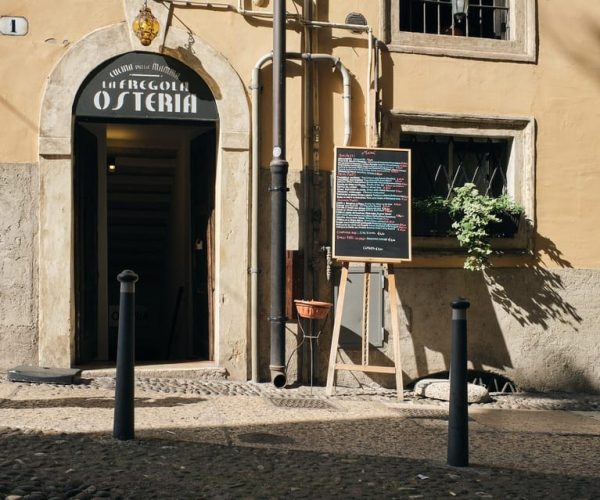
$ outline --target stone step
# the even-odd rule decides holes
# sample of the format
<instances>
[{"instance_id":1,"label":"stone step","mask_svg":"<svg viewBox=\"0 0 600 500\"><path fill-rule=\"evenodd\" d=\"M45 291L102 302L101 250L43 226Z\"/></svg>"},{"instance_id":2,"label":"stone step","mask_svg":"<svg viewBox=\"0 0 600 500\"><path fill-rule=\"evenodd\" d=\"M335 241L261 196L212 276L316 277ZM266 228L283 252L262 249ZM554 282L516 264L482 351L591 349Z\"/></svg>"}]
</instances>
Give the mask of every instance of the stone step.
<instances>
[{"instance_id":1,"label":"stone step","mask_svg":"<svg viewBox=\"0 0 600 500\"><path fill-rule=\"evenodd\" d=\"M135 378L171 378L197 380L228 380L228 375L227 371L224 367L206 366L205 362L191 363L175 363L163 364L141 365L135 367ZM116 377L116 367L91 368L90 369L84 368L81 373L81 379L90 379L102 377Z\"/></svg>"}]
</instances>

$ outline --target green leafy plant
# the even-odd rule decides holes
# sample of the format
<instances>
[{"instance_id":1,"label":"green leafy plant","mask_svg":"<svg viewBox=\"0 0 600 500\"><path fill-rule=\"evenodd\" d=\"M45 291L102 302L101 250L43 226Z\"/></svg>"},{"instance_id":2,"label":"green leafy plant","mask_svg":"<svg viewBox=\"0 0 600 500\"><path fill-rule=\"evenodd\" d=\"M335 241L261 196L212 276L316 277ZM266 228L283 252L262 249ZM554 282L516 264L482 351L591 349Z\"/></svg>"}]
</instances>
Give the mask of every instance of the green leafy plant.
<instances>
[{"instance_id":1,"label":"green leafy plant","mask_svg":"<svg viewBox=\"0 0 600 500\"><path fill-rule=\"evenodd\" d=\"M508 215L518 219L524 212L524 208L513 201L506 195L495 198L480 194L474 184L468 183L460 187L454 188L451 199L447 201L448 206L452 220L452 231L456 237L460 246L466 248L468 255L464 263L464 268L473 271L481 271L490 265L489 259L492 252L490 226L494 223L500 223L502 215Z\"/></svg>"},{"instance_id":2,"label":"green leafy plant","mask_svg":"<svg viewBox=\"0 0 600 500\"><path fill-rule=\"evenodd\" d=\"M441 196L432 196L424 198L417 198L413 199L412 208L417 212L428 215L434 215L448 210L448 200Z\"/></svg>"}]
</instances>

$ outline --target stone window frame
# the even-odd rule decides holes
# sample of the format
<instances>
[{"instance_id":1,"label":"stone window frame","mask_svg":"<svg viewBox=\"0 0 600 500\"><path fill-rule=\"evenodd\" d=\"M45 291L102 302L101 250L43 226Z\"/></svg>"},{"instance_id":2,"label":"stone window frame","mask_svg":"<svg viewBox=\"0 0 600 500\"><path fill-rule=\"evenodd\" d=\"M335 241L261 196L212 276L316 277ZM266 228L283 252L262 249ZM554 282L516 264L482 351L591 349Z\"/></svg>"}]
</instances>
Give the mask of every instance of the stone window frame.
<instances>
[{"instance_id":1,"label":"stone window frame","mask_svg":"<svg viewBox=\"0 0 600 500\"><path fill-rule=\"evenodd\" d=\"M382 2L381 27L384 41L390 51L397 52L466 58L500 60L505 61L530 62L536 63L537 59L537 43L536 0L509 0L509 14L510 40L498 40L473 37L458 37L446 35L416 33L400 31L399 26L400 12L398 0L386 0Z\"/></svg>"},{"instance_id":2,"label":"stone window frame","mask_svg":"<svg viewBox=\"0 0 600 500\"><path fill-rule=\"evenodd\" d=\"M509 253L521 253L530 254L533 250L535 221L535 121L533 117L511 116L489 116L460 114L419 112L392 110L384 116L382 143L382 147L398 147L401 133L409 133L434 134L485 138L485 137L510 139L510 149L507 170L507 192L513 199L524 207L526 223L520 225L518 232L513 238L494 238L493 247ZM459 251L459 245L454 237L412 237L413 245L416 250L429 251Z\"/></svg>"}]
</instances>

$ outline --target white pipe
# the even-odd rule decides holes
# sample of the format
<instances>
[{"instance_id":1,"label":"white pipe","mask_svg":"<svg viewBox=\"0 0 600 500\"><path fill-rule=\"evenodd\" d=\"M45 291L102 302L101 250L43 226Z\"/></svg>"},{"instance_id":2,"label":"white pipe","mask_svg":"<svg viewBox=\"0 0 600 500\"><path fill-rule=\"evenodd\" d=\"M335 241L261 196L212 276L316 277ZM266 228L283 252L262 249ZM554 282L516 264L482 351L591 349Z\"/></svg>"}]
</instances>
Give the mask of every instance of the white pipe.
<instances>
[{"instance_id":1,"label":"white pipe","mask_svg":"<svg viewBox=\"0 0 600 500\"><path fill-rule=\"evenodd\" d=\"M252 151L251 180L251 263L249 271L251 278L251 327L251 373L253 382L258 382L258 263L258 192L260 163L260 128L259 116L260 82L260 70L263 64L272 59L272 52L263 56L258 60L253 69L251 85L252 115Z\"/></svg>"},{"instance_id":2,"label":"white pipe","mask_svg":"<svg viewBox=\"0 0 600 500\"><path fill-rule=\"evenodd\" d=\"M351 123L351 84L350 75L346 67L341 62L339 58L326 54L302 54L304 59L318 61L330 61L334 67L340 71L342 77L343 87L343 95L342 97L344 105L344 146L348 146L350 144L352 132Z\"/></svg>"},{"instance_id":3,"label":"white pipe","mask_svg":"<svg viewBox=\"0 0 600 500\"><path fill-rule=\"evenodd\" d=\"M263 11L249 10L244 7L243 0L238 0L237 7L228 3L207 1L205 0L156 0L165 3L169 3L177 5L206 7L207 8L215 7L233 11L243 16L269 18L273 17L273 11ZM343 23L339 23L324 21L308 21L301 18L298 14L286 13L286 18L294 20L310 27L340 29L349 30L359 32L368 32L371 28L367 25L362 25Z\"/></svg>"},{"instance_id":4,"label":"white pipe","mask_svg":"<svg viewBox=\"0 0 600 500\"><path fill-rule=\"evenodd\" d=\"M362 25L343 23L337 23L325 21L306 21L302 23L312 27L322 28L345 29L353 31L362 32L368 32L371 28L367 25Z\"/></svg>"},{"instance_id":5,"label":"white pipe","mask_svg":"<svg viewBox=\"0 0 600 500\"><path fill-rule=\"evenodd\" d=\"M373 39L372 31L369 27L368 34L368 42L367 83L366 88L367 92L366 113L366 119L365 121L367 138L366 142L368 147L372 146L371 116L371 102L372 94L371 90L372 70Z\"/></svg>"},{"instance_id":6,"label":"white pipe","mask_svg":"<svg viewBox=\"0 0 600 500\"><path fill-rule=\"evenodd\" d=\"M260 70L265 63L272 59L272 52L262 56L256 63L253 69L251 83L251 98L252 102L251 115L252 136L251 175L251 261L249 272L251 276L250 294L251 310L250 328L251 338L251 375L253 383L258 381L258 261L258 192L260 165ZM295 52L287 52L286 59L304 59L308 61L328 61L339 70L343 81L344 119L344 146L349 145L351 138L351 86L350 75L347 69L341 62L339 58L326 54L306 54Z\"/></svg>"},{"instance_id":7,"label":"white pipe","mask_svg":"<svg viewBox=\"0 0 600 500\"><path fill-rule=\"evenodd\" d=\"M342 74L343 82L343 91L344 113L344 146L349 146L350 144L352 134L351 115L351 86L350 75L346 67L342 65L339 59L336 65Z\"/></svg>"},{"instance_id":8,"label":"white pipe","mask_svg":"<svg viewBox=\"0 0 600 500\"><path fill-rule=\"evenodd\" d=\"M244 16L268 18L273 18L273 11L263 11L249 10L244 7L242 0L238 0L238 5L237 7L229 3L206 1L182 0L155 0L162 3L169 3L184 6L193 6L211 8L216 8L235 12ZM296 14L286 13L286 18L298 21L300 17Z\"/></svg>"}]
</instances>

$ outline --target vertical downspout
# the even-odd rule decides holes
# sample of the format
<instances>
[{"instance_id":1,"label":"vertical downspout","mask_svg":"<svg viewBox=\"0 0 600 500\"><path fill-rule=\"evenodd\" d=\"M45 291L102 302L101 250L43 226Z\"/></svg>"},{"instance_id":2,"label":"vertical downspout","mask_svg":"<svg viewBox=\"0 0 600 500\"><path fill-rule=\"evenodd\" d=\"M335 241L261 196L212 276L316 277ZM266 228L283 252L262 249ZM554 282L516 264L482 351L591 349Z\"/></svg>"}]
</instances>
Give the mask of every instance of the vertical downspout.
<instances>
[{"instance_id":1,"label":"vertical downspout","mask_svg":"<svg viewBox=\"0 0 600 500\"><path fill-rule=\"evenodd\" d=\"M272 52L259 59L253 69L251 85L252 105L252 149L251 214L251 262L249 271L251 278L251 319L250 323L251 341L251 380L256 383L259 381L258 352L258 276L259 272L258 261L258 210L259 188L260 158L260 131L259 108L261 87L260 82L260 70L264 64L272 59Z\"/></svg>"},{"instance_id":2,"label":"vertical downspout","mask_svg":"<svg viewBox=\"0 0 600 500\"><path fill-rule=\"evenodd\" d=\"M252 175L251 199L252 203L251 216L251 263L249 271L251 282L251 319L250 324L251 346L251 379L255 382L259 382L258 351L259 353L258 336L258 215L259 180L260 164L260 96L261 86L260 71L264 64L273 58L273 53L268 53L261 57L256 63L253 69L251 82L252 108L252 161L251 165ZM330 62L335 68L339 70L342 77L344 110L344 145L349 145L351 138L351 87L350 74L338 58L324 54L304 54L296 52L287 52L286 59L302 59L308 62L314 61ZM317 273L315 273L312 280L312 297L317 293L318 287ZM314 169L310 176L313 180L318 173L316 163L312 162ZM314 183L311 187L314 200ZM310 142L309 146L314 146L314 142ZM310 154L313 159L311 147ZM312 115L314 118L314 106ZM309 123L313 122L312 118Z\"/></svg>"},{"instance_id":3,"label":"vertical downspout","mask_svg":"<svg viewBox=\"0 0 600 500\"><path fill-rule=\"evenodd\" d=\"M312 110L312 94L313 64L307 59L303 58L304 71L303 94L303 180L303 212L304 216L303 235L303 299L313 299L315 294L312 277L313 235L313 178L311 166L312 162L312 129L313 125ZM312 30L308 23L312 20L312 0L304 0L303 6L304 34L304 41L303 54L312 54ZM309 355L313 352L317 349L305 349L301 358L305 367L310 365ZM310 342L313 342L314 321L309 320L307 333L310 338ZM299 368L299 375L302 379L302 372Z\"/></svg>"},{"instance_id":4,"label":"vertical downspout","mask_svg":"<svg viewBox=\"0 0 600 500\"><path fill-rule=\"evenodd\" d=\"M286 161L285 126L286 115L285 111L286 97L286 39L286 19L285 0L275 0L274 5L273 32L273 156L270 164L271 176L271 185L269 189L271 193L271 268L270 313L269 317L271 337L270 369L272 382L276 387L280 388L286 385L285 364L285 316L284 312L285 294L285 258L286 236L286 199L288 162Z\"/></svg>"}]
</instances>

